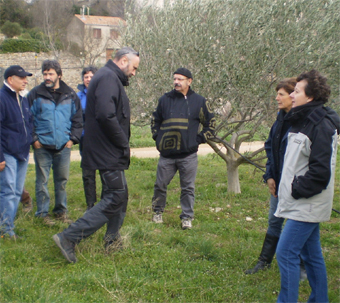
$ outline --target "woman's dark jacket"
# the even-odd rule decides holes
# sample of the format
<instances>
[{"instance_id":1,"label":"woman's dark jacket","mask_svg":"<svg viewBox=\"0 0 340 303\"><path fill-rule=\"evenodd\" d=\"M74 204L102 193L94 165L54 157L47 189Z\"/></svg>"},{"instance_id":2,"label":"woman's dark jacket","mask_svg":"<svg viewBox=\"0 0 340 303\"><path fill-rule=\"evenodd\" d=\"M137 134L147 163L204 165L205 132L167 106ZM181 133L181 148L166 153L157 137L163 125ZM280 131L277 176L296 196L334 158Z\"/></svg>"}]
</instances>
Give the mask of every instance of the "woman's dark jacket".
<instances>
[{"instance_id":1,"label":"woman's dark jacket","mask_svg":"<svg viewBox=\"0 0 340 303\"><path fill-rule=\"evenodd\" d=\"M290 127L289 117L291 112L287 113L283 110L280 110L277 116L277 119L274 123L270 131L269 136L265 143L265 148L267 156L266 172L263 176L265 182L272 177L275 181L276 185L276 194L277 194L283 166L284 155L286 150L288 135Z\"/></svg>"},{"instance_id":2,"label":"woman's dark jacket","mask_svg":"<svg viewBox=\"0 0 340 303\"><path fill-rule=\"evenodd\" d=\"M84 132L84 136L81 168L93 170L124 170L128 169L130 161L130 150L129 146L130 130L130 111L129 100L123 87L128 85L128 78L112 60L109 60L104 67L99 70L92 78L87 91L87 97L85 114L86 120Z\"/></svg>"},{"instance_id":3,"label":"woman's dark jacket","mask_svg":"<svg viewBox=\"0 0 340 303\"><path fill-rule=\"evenodd\" d=\"M183 157L189 154L197 152L199 144L207 142L205 141L214 136L215 126L215 120L213 112L210 109L208 103L205 98L199 95L190 88L186 96L174 90L163 95L159 100L157 108L153 115L151 123L151 127L153 138L156 142L156 146L158 150L163 157L168 157L172 158ZM201 123L203 127L202 130L199 129Z\"/></svg>"}]
</instances>

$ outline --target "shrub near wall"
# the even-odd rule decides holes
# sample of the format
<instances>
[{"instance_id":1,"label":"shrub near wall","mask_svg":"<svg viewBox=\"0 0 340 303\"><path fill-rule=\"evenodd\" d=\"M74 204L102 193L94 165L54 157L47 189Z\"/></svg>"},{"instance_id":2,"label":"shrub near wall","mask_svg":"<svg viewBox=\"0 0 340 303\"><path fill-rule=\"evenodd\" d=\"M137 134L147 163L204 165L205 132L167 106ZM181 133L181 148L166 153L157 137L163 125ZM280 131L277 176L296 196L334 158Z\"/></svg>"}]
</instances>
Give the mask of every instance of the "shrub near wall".
<instances>
[{"instance_id":1,"label":"shrub near wall","mask_svg":"<svg viewBox=\"0 0 340 303\"><path fill-rule=\"evenodd\" d=\"M3 53L28 52L48 52L49 50L41 41L34 39L5 39L1 45L0 48L0 52Z\"/></svg>"}]
</instances>

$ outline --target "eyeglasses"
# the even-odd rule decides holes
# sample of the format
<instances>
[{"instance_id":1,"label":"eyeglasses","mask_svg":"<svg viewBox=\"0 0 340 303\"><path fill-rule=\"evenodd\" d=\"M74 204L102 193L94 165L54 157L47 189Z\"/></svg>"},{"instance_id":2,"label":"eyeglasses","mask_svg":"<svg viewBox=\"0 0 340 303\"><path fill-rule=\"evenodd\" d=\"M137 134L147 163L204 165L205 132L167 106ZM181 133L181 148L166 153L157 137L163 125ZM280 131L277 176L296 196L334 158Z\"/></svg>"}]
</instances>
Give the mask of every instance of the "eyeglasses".
<instances>
[{"instance_id":1,"label":"eyeglasses","mask_svg":"<svg viewBox=\"0 0 340 303\"><path fill-rule=\"evenodd\" d=\"M174 78L173 81L183 81L188 79L189 78L180 79L182 78Z\"/></svg>"}]
</instances>

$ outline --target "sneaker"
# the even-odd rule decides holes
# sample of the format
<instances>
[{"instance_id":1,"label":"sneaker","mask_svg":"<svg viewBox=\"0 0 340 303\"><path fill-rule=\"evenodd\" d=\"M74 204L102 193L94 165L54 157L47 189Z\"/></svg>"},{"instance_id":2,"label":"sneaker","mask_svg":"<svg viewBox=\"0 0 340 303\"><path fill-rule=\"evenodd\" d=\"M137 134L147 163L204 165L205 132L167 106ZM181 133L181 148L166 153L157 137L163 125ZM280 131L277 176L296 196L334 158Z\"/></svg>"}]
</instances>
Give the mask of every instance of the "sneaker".
<instances>
[{"instance_id":1,"label":"sneaker","mask_svg":"<svg viewBox=\"0 0 340 303\"><path fill-rule=\"evenodd\" d=\"M55 214L55 219L61 221L63 223L65 223L70 224L74 222L68 217L67 213L62 213L60 214Z\"/></svg>"},{"instance_id":2,"label":"sneaker","mask_svg":"<svg viewBox=\"0 0 340 303\"><path fill-rule=\"evenodd\" d=\"M53 237L52 237L57 246L60 248L62 253L69 263L76 263L77 261L77 259L75 255L75 243L70 241L66 238L64 237L62 233L60 233L53 235Z\"/></svg>"},{"instance_id":3,"label":"sneaker","mask_svg":"<svg viewBox=\"0 0 340 303\"><path fill-rule=\"evenodd\" d=\"M53 226L57 223L49 216L51 215L45 215L47 216L43 217L43 223L48 226Z\"/></svg>"},{"instance_id":4,"label":"sneaker","mask_svg":"<svg viewBox=\"0 0 340 303\"><path fill-rule=\"evenodd\" d=\"M182 220L182 228L183 230L187 229L191 229L192 227L192 219L190 218L185 218L183 219Z\"/></svg>"},{"instance_id":5,"label":"sneaker","mask_svg":"<svg viewBox=\"0 0 340 303\"><path fill-rule=\"evenodd\" d=\"M162 214L163 213L155 213L153 216L152 221L155 223L159 224L163 223Z\"/></svg>"}]
</instances>

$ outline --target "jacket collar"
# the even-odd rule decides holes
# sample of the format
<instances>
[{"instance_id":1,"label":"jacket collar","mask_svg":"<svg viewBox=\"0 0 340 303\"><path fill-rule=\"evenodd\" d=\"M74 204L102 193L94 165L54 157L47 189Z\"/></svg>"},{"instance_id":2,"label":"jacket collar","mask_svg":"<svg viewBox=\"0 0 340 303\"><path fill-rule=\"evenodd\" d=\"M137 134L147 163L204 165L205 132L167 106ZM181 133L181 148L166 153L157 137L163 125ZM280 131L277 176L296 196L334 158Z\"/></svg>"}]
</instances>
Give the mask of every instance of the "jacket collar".
<instances>
[{"instance_id":1,"label":"jacket collar","mask_svg":"<svg viewBox=\"0 0 340 303\"><path fill-rule=\"evenodd\" d=\"M86 94L85 90L86 88L84 84L78 84L77 89L82 92L85 92Z\"/></svg>"},{"instance_id":2,"label":"jacket collar","mask_svg":"<svg viewBox=\"0 0 340 303\"><path fill-rule=\"evenodd\" d=\"M4 82L3 89L9 91L7 92L11 93L16 96L18 95L23 98L24 97L26 96L27 92L27 90L26 89L22 91L18 91L20 92L18 93L14 90L12 88L5 80Z\"/></svg>"},{"instance_id":3,"label":"jacket collar","mask_svg":"<svg viewBox=\"0 0 340 303\"><path fill-rule=\"evenodd\" d=\"M318 107L322 107L323 106L323 102L321 101L313 101L306 104L296 107L292 108L290 112L291 112L290 120L292 124L297 124L300 120L300 122L306 119L313 110Z\"/></svg>"},{"instance_id":4,"label":"jacket collar","mask_svg":"<svg viewBox=\"0 0 340 303\"><path fill-rule=\"evenodd\" d=\"M48 89L45 85L43 81L38 87L37 85L37 94L41 95L48 98L51 98L51 95ZM60 87L55 91L57 91L61 93L61 95L64 95L72 92L71 88L67 85L66 84L66 83L61 80L59 80Z\"/></svg>"},{"instance_id":5,"label":"jacket collar","mask_svg":"<svg viewBox=\"0 0 340 303\"><path fill-rule=\"evenodd\" d=\"M117 76L121 82L123 86L128 86L129 84L129 79L119 67L110 59L106 64L105 66L114 71Z\"/></svg>"},{"instance_id":6,"label":"jacket collar","mask_svg":"<svg viewBox=\"0 0 340 303\"><path fill-rule=\"evenodd\" d=\"M174 88L173 90L165 94L172 98L183 98L184 95L176 90ZM191 88L190 86L186 96L188 97L193 94L195 93Z\"/></svg>"}]
</instances>

